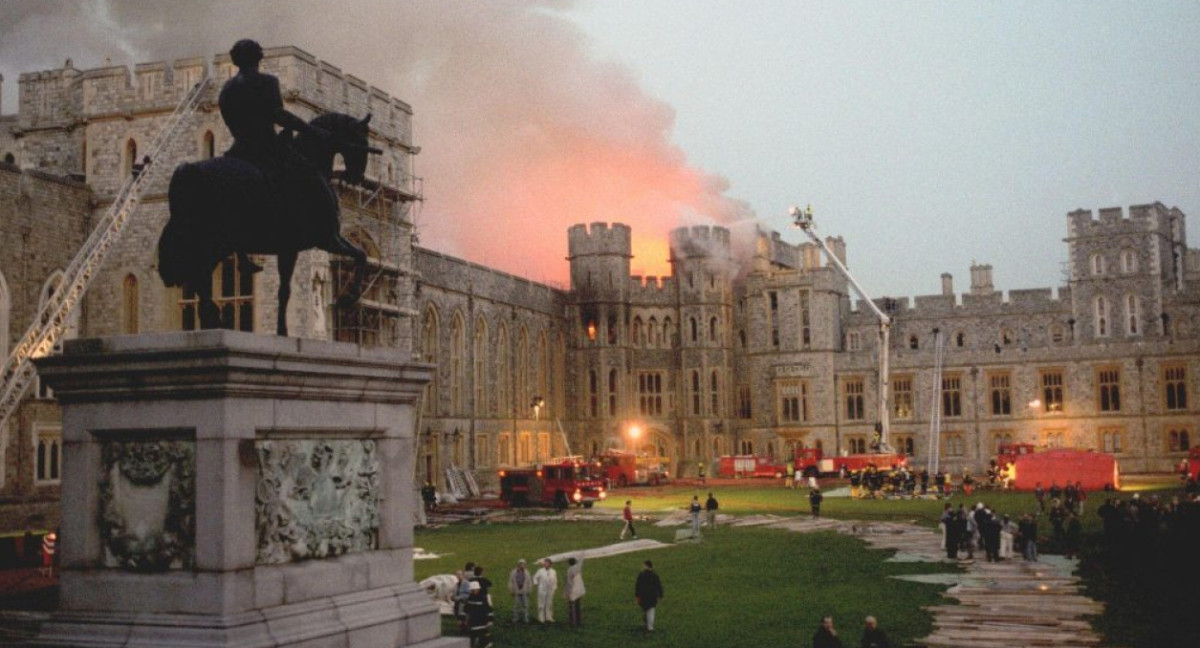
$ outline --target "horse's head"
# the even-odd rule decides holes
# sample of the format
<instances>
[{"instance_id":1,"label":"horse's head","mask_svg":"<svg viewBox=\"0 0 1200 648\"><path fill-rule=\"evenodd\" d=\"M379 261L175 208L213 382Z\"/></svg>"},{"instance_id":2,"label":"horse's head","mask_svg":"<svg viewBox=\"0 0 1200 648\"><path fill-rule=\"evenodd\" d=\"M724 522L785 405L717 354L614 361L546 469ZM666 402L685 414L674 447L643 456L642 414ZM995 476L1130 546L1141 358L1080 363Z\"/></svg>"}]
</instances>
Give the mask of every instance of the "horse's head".
<instances>
[{"instance_id":1,"label":"horse's head","mask_svg":"<svg viewBox=\"0 0 1200 648\"><path fill-rule=\"evenodd\" d=\"M368 153L383 153L380 149L369 146L368 141L370 114L360 120L348 115L337 113L329 113L315 118L311 124L328 132L330 136L328 144L334 153L341 153L346 170L341 179L354 185L363 182Z\"/></svg>"}]
</instances>

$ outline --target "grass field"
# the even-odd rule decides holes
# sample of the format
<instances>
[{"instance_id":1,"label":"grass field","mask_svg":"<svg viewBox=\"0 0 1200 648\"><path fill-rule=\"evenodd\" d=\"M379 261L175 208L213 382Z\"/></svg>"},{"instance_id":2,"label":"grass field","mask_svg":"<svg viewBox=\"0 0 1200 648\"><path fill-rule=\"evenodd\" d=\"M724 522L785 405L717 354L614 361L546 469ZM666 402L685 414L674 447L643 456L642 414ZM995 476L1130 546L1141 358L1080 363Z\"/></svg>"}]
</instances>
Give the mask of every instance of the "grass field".
<instances>
[{"instance_id":1,"label":"grass field","mask_svg":"<svg viewBox=\"0 0 1200 648\"><path fill-rule=\"evenodd\" d=\"M892 574L946 571L950 566L884 562L885 552L868 550L860 540L831 532L804 534L768 529L723 527L705 535L704 542L584 561L584 627L575 630L566 625L566 605L560 594L556 599L555 626L511 626L511 601L506 589L508 573L520 557L532 562L544 555L611 544L617 540L618 527L613 523L592 521L457 525L418 532L415 542L426 550L444 555L442 559L416 561L417 579L460 568L468 559L484 564L492 581L497 623L494 633L498 646L612 647L628 642L641 646L681 646L806 645L822 614L831 614L856 643L862 617L870 613L880 618L894 638L904 641L927 634L931 621L919 608L936 600L941 587L888 579ZM632 595L636 576L646 558L652 559L664 583L665 597L659 607L655 634L640 630L641 614ZM639 527L639 537L671 542L674 528ZM565 565L558 565L560 585L565 582ZM453 624L445 624L445 633L454 634Z\"/></svg>"},{"instance_id":2,"label":"grass field","mask_svg":"<svg viewBox=\"0 0 1200 648\"><path fill-rule=\"evenodd\" d=\"M932 618L921 608L940 601L941 587L891 579L890 575L952 571L955 565L886 562L887 552L870 550L859 539L830 532L803 534L774 529L723 527L706 534L703 542L585 561L584 627L575 630L566 626L566 604L559 594L553 627L510 625L511 603L506 587L508 573L520 557L532 562L542 556L615 543L621 526L616 513L629 498L637 515L655 519L685 509L694 493L703 501L709 490L721 501L721 513L737 515L770 514L785 516L810 515L806 488L786 491L775 482L741 480L704 484L677 484L651 489L626 488L596 507L598 513L611 513L609 520L463 524L416 531L415 544L443 557L415 562L416 579L460 569L468 559L484 565L494 587L496 645L531 647L687 646L808 645L822 615L832 613L845 645L857 645L865 615L876 615L896 646L930 634ZM833 518L913 522L935 528L944 502L939 500L855 500L826 497L821 514ZM653 559L667 593L659 608L655 634L640 630L641 614L632 597L635 577L644 559ZM984 501L999 513L1017 516L1037 509L1033 494L977 490L969 499L959 495L949 500L954 506ZM672 544L675 528L638 522L639 536ZM1100 532L1100 520L1094 513L1104 494L1093 493L1083 519L1085 534ZM1050 535L1049 523L1043 516L1039 535ZM456 634L455 624L446 619L444 634ZM565 581L565 565L558 565L560 585Z\"/></svg>"},{"instance_id":3,"label":"grass field","mask_svg":"<svg viewBox=\"0 0 1200 648\"><path fill-rule=\"evenodd\" d=\"M546 555L616 543L620 525L614 515L611 521L566 521L466 524L416 531L415 544L443 558L416 562L416 579L457 570L468 560L483 564L494 585L493 599L497 607L495 636L500 646L610 646L626 640L644 646L806 645L823 614L833 614L847 645L857 644L863 616L874 614L898 644L929 634L930 618L920 607L937 602L942 587L890 579L890 575L950 571L955 566L885 562L888 553L867 549L862 540L830 532L803 534L774 529L723 527L705 534L704 542L590 560L585 562L584 628L572 630L566 626L566 606L560 595L556 605L557 624L551 627L510 625L511 603L506 587L508 573L519 557L532 562ZM723 514L808 515L807 490L787 490L749 482L727 485L707 484L701 492L689 485L624 490L597 508L619 510L626 498L633 499L636 514L656 518L686 507L694 491L704 500L709 485L720 501ZM876 519L917 520L934 526L942 504L936 501L853 501L830 497L822 510L831 516ZM667 590L653 635L640 631L641 615L633 597L633 584L643 559L652 558ZM638 522L639 536L671 544L676 530ZM1009 496L1013 509L1033 502L1032 497ZM559 565L560 583L565 579L565 565ZM453 624L446 622L446 633L454 633Z\"/></svg>"}]
</instances>

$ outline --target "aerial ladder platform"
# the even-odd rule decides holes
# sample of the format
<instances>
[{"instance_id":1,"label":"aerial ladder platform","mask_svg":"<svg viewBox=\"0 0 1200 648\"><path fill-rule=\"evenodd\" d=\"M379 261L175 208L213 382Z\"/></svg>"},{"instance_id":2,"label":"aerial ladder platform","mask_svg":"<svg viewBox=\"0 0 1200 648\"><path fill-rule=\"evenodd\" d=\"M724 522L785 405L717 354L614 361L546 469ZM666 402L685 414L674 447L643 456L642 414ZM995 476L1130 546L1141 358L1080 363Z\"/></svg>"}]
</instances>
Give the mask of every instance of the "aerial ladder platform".
<instances>
[{"instance_id":1,"label":"aerial ladder platform","mask_svg":"<svg viewBox=\"0 0 1200 648\"><path fill-rule=\"evenodd\" d=\"M198 109L212 79L207 75L187 92L153 140L141 165L123 183L109 207L64 273L62 282L41 307L30 325L0 369L0 431L5 426L20 404L27 389L36 380L36 369L32 361L50 354L57 348L69 326L72 314L77 310L89 285L102 266L109 252L122 236L131 218L136 214L142 193L164 169L171 168L171 148L185 131L189 119Z\"/></svg>"}]
</instances>

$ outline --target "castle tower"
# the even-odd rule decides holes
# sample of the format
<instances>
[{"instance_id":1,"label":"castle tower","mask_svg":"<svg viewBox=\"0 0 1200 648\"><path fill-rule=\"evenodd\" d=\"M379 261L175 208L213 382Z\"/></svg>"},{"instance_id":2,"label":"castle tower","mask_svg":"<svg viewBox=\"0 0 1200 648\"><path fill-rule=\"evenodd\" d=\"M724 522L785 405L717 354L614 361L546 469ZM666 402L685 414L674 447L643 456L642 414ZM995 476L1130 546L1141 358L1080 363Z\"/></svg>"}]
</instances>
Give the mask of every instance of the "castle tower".
<instances>
[{"instance_id":1,"label":"castle tower","mask_svg":"<svg viewBox=\"0 0 1200 648\"><path fill-rule=\"evenodd\" d=\"M1170 316L1164 309L1164 293L1175 292L1182 276L1183 215L1176 209L1168 209L1160 203L1129 207L1127 218L1121 207L1100 209L1097 218L1088 210L1076 210L1068 215L1068 242L1072 307L1077 338L1086 341L1107 342L1117 339L1137 340L1162 336L1169 331Z\"/></svg>"},{"instance_id":2,"label":"castle tower","mask_svg":"<svg viewBox=\"0 0 1200 648\"><path fill-rule=\"evenodd\" d=\"M727 420L732 418L733 384L732 350L734 345L733 292L732 284L735 273L731 250L729 229L721 227L695 226L671 231L671 255L679 315L677 393L681 400L677 409L683 426L677 433L678 440L685 449L681 456L692 460L683 464L686 473L693 463L712 458L708 456L713 435L721 434Z\"/></svg>"},{"instance_id":3,"label":"castle tower","mask_svg":"<svg viewBox=\"0 0 1200 648\"><path fill-rule=\"evenodd\" d=\"M576 394L575 411L579 414L584 447L603 447L616 445L624 431L624 418L629 409L628 346L629 341L631 233L629 225L594 222L589 225L579 224L568 229L568 243L571 280L571 294L568 304L568 342L571 366L576 370L573 388L567 391Z\"/></svg>"}]
</instances>

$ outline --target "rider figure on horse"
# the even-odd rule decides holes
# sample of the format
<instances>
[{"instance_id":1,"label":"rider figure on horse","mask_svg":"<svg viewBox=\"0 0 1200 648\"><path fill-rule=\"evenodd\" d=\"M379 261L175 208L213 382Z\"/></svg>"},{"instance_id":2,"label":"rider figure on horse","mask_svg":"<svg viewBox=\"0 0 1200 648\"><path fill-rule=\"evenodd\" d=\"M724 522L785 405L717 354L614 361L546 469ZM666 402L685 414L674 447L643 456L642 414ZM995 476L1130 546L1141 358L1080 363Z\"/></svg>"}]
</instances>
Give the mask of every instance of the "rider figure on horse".
<instances>
[{"instance_id":1,"label":"rider figure on horse","mask_svg":"<svg viewBox=\"0 0 1200 648\"><path fill-rule=\"evenodd\" d=\"M317 175L317 171L283 138L276 135L275 125L325 140L329 138L329 133L308 123L284 108L279 82L275 76L261 72L258 67L263 57L263 48L255 40L243 39L236 42L230 51L230 58L239 71L225 83L219 95L218 102L222 118L234 139L234 144L224 155L242 160L254 166L263 174L277 211L282 214L295 184L305 177ZM262 269L240 253L240 261L255 272Z\"/></svg>"}]
</instances>

